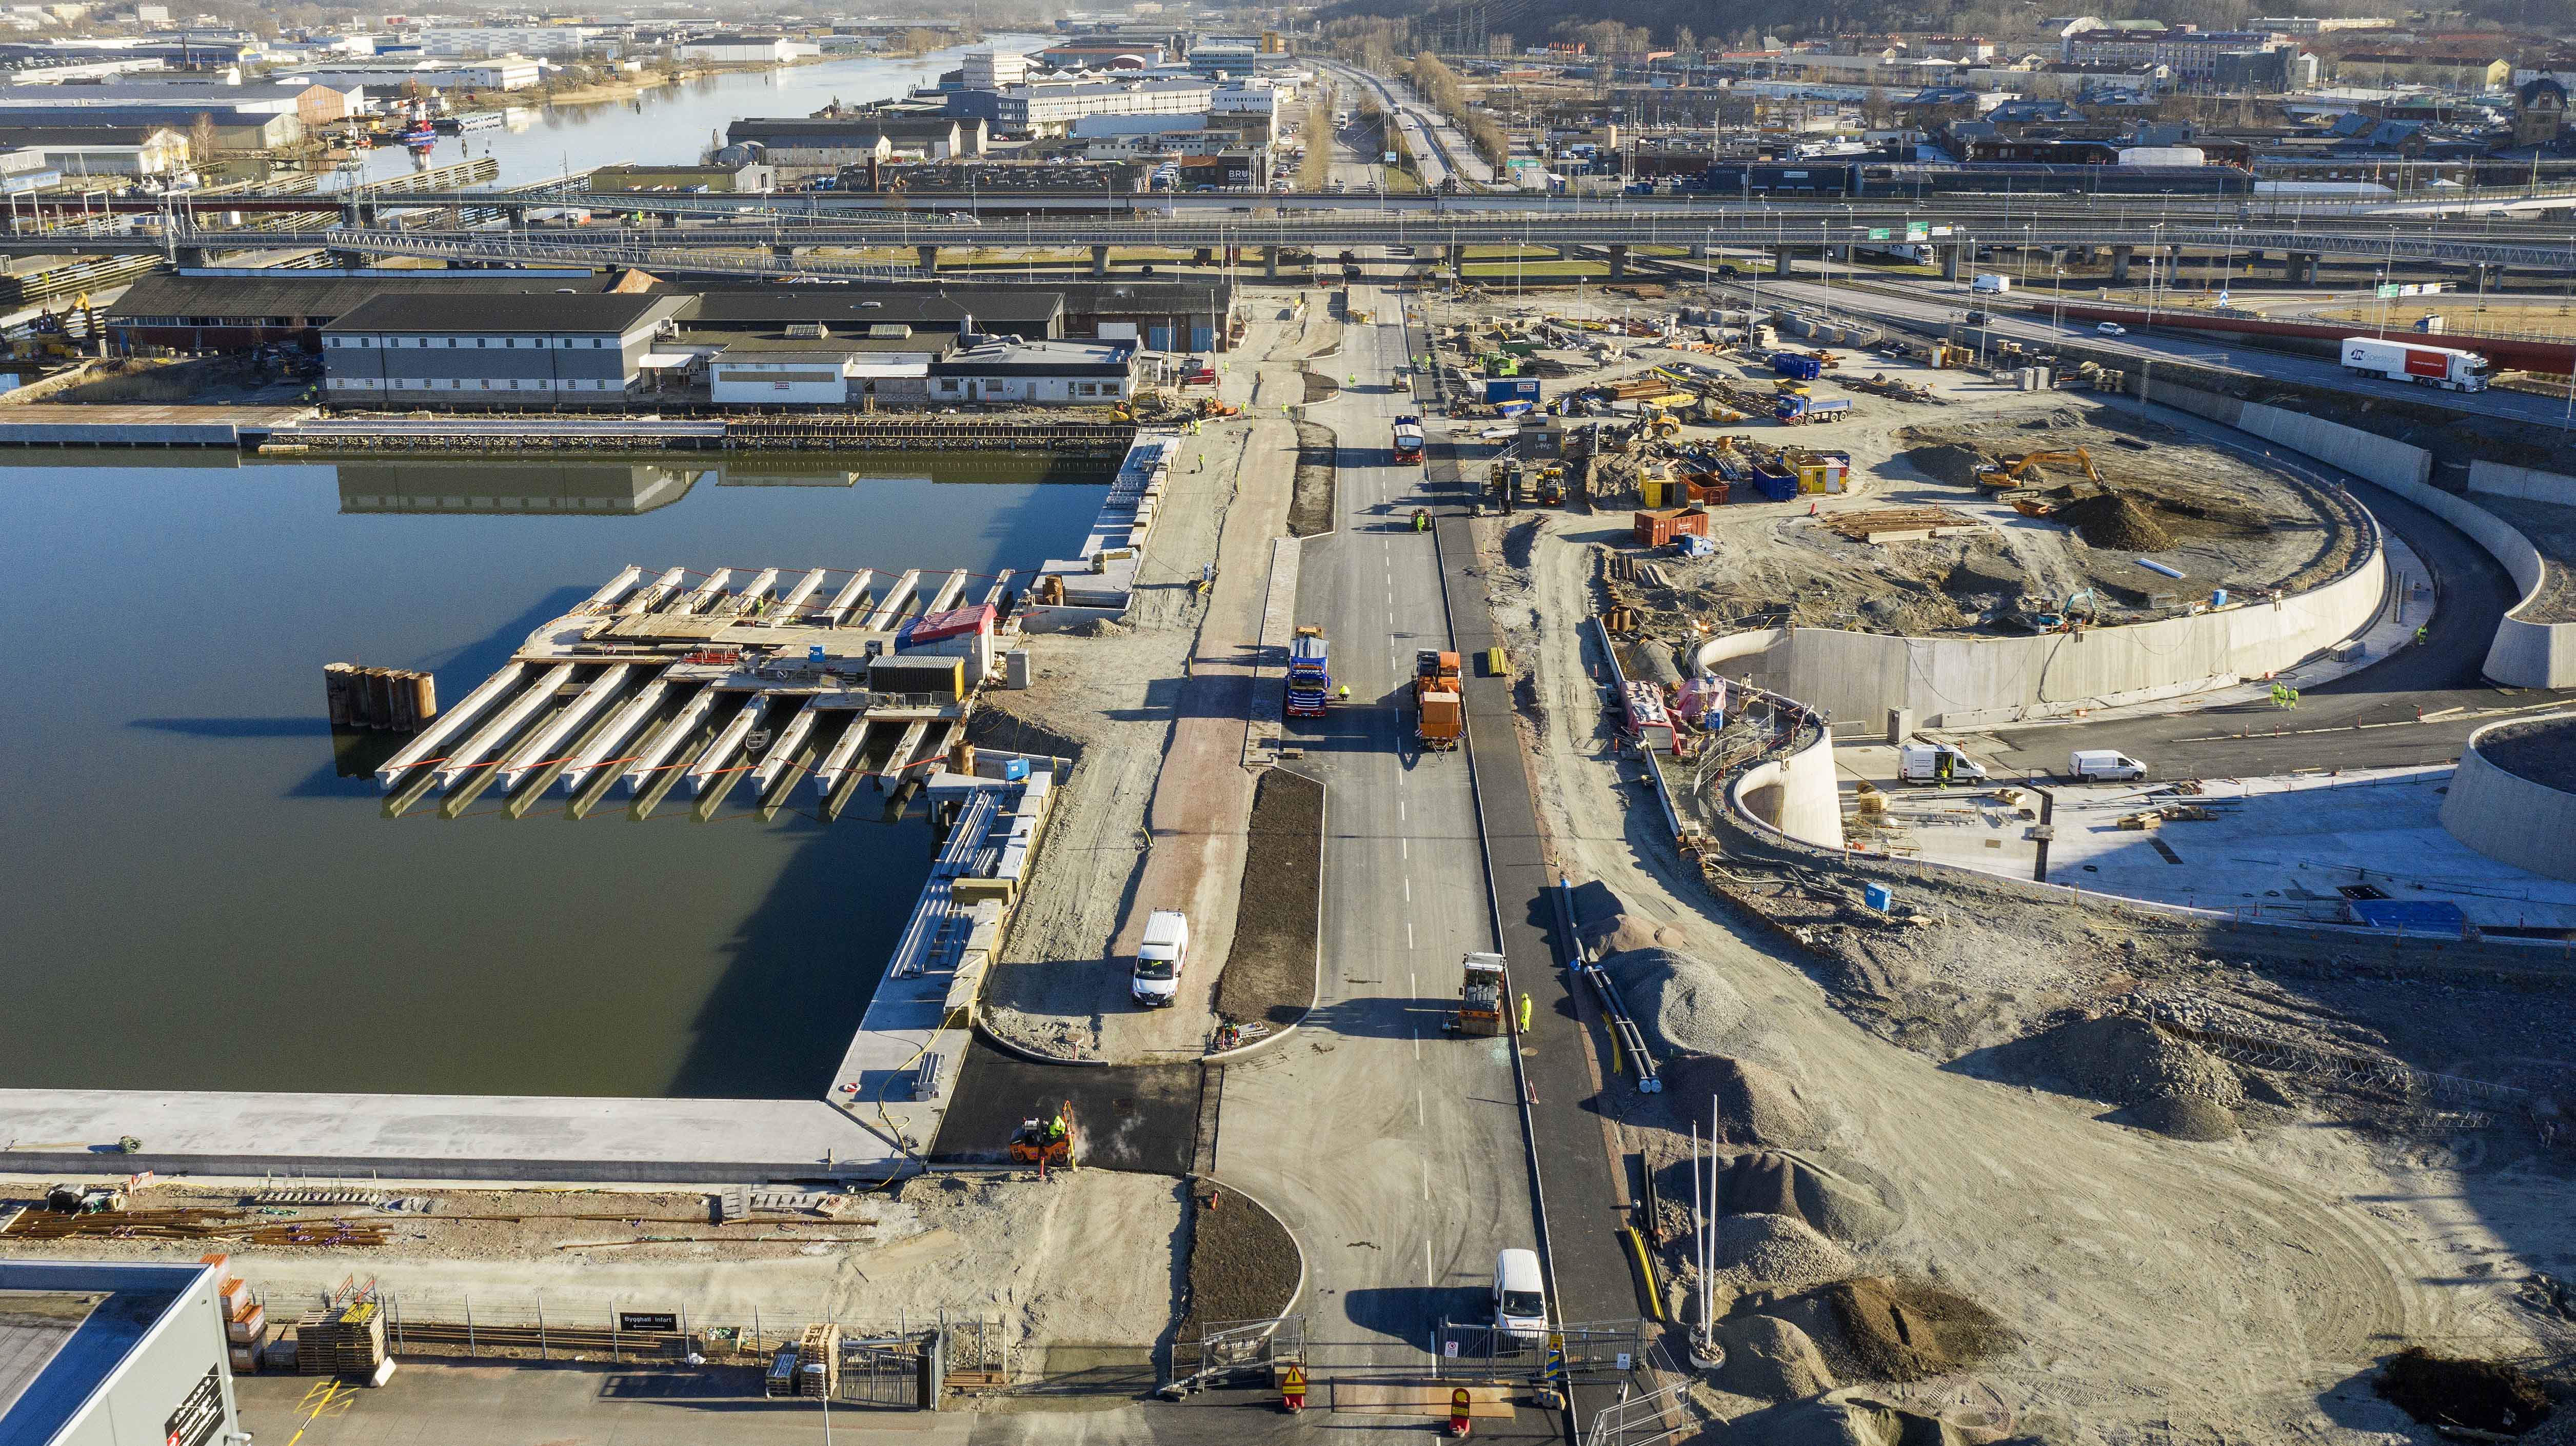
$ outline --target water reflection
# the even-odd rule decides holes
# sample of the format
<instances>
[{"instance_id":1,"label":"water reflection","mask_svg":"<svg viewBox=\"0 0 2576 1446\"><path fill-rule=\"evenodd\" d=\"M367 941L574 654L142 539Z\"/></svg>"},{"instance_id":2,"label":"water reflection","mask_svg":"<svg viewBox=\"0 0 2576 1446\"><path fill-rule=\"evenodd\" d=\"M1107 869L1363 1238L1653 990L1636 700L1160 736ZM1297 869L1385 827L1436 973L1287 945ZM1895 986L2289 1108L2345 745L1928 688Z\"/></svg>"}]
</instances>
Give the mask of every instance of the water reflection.
<instances>
[{"instance_id":1,"label":"water reflection","mask_svg":"<svg viewBox=\"0 0 2576 1446\"><path fill-rule=\"evenodd\" d=\"M637 515L679 502L710 469L636 463L584 462L406 461L394 462L344 462L337 465L341 512L382 513Z\"/></svg>"}]
</instances>

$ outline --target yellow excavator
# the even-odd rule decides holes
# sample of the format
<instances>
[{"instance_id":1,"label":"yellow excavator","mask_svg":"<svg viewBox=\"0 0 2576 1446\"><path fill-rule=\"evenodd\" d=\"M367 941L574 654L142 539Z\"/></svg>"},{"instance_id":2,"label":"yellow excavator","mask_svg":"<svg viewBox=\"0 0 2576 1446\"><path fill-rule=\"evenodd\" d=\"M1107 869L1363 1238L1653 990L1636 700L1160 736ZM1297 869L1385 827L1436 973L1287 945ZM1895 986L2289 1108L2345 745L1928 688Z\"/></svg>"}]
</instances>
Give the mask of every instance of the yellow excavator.
<instances>
[{"instance_id":1,"label":"yellow excavator","mask_svg":"<svg viewBox=\"0 0 2576 1446\"><path fill-rule=\"evenodd\" d=\"M1979 485L1999 489L2015 488L2044 475L2044 465L2072 463L2079 466L2086 478L2098 486L2107 486L2085 448L2036 452L2017 457L2002 458L1980 466L1974 475Z\"/></svg>"}]
</instances>

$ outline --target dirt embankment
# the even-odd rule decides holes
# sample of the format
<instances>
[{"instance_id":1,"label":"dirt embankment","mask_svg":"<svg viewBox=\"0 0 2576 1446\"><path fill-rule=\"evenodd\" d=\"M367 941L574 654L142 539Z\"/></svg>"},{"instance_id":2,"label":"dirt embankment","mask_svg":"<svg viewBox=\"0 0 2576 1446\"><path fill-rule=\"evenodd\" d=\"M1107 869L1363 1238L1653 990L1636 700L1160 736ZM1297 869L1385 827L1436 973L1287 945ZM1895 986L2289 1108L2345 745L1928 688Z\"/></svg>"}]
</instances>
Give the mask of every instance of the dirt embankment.
<instances>
[{"instance_id":1,"label":"dirt embankment","mask_svg":"<svg viewBox=\"0 0 2576 1446\"><path fill-rule=\"evenodd\" d=\"M1334 529L1337 476L1337 435L1331 428L1319 423L1301 420L1297 422L1298 454L1289 524L1291 535L1302 538L1328 533Z\"/></svg>"},{"instance_id":2,"label":"dirt embankment","mask_svg":"<svg viewBox=\"0 0 2576 1446\"><path fill-rule=\"evenodd\" d=\"M1300 1020L1313 1003L1316 988L1322 833L1326 792L1323 783L1275 767L1261 775L1252 809L1235 933L1215 995L1215 1011L1222 1020L1280 1028Z\"/></svg>"},{"instance_id":3,"label":"dirt embankment","mask_svg":"<svg viewBox=\"0 0 2576 1446\"><path fill-rule=\"evenodd\" d=\"M1210 1181L1194 1181L1191 1190L1188 1298L1177 1338L1187 1340L1199 1339L1204 1331L1232 1323L1275 1319L1290 1306L1303 1279L1303 1266L1298 1247L1284 1225L1265 1208L1240 1193Z\"/></svg>"}]
</instances>

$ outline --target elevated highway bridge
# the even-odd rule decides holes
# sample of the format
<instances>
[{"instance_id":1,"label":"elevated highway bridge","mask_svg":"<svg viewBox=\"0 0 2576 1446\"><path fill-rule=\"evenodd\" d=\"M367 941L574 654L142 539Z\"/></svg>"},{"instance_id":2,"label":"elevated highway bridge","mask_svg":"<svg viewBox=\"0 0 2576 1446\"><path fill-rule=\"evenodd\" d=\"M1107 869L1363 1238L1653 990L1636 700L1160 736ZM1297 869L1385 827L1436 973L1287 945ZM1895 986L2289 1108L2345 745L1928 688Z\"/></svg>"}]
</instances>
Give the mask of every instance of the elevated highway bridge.
<instances>
[{"instance_id":1,"label":"elevated highway bridge","mask_svg":"<svg viewBox=\"0 0 2576 1446\"><path fill-rule=\"evenodd\" d=\"M1631 248L1652 246L1790 254L1871 243L1866 222L1772 212L1615 209L1581 214L1393 213L1208 214L1150 218L1038 219L986 224L950 220L885 222L759 217L701 226L352 225L345 222L244 232L182 226L117 236L0 236L0 249L22 252L169 253L181 259L222 249L301 242L348 253L563 265L633 264L627 257L759 252L787 264L813 250L910 249L929 270L942 249L1089 248L1104 269L1110 248L1250 247L1270 252L1392 246L1441 249L1452 262L1462 247L1518 244L1607 247L1614 275L1622 273ZM2280 252L2296 257L2358 257L2389 262L2576 271L2576 230L2520 225L2476 228L2438 223L2168 224L2103 216L2079 223L2045 217L2006 227L1957 222L1951 235L1931 238L1956 275L1978 244L2112 248L2116 266L2125 253L2157 250Z\"/></svg>"}]
</instances>

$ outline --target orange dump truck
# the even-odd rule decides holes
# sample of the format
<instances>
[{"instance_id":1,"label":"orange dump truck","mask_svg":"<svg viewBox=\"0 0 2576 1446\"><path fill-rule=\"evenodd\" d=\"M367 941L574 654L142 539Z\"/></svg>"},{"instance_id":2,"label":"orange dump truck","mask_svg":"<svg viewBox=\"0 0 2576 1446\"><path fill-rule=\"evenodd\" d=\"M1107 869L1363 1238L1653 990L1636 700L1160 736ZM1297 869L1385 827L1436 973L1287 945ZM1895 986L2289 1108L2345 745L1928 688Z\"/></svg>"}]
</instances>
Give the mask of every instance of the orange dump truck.
<instances>
[{"instance_id":1,"label":"orange dump truck","mask_svg":"<svg viewBox=\"0 0 2576 1446\"><path fill-rule=\"evenodd\" d=\"M1414 694L1417 711L1417 740L1425 749L1455 749L1463 735L1463 718L1460 656L1454 652L1421 649L1417 654Z\"/></svg>"}]
</instances>

